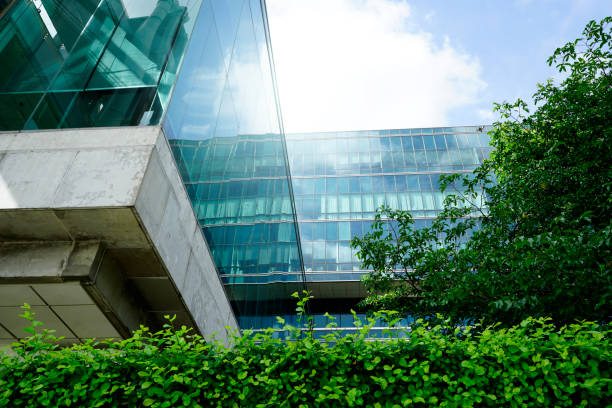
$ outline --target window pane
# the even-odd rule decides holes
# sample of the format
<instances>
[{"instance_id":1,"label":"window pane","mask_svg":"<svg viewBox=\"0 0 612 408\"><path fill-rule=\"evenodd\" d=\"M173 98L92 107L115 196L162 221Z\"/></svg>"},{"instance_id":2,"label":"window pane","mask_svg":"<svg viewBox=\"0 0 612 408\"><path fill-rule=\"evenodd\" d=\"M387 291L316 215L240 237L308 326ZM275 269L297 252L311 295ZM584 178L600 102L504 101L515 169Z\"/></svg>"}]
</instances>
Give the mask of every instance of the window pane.
<instances>
[{"instance_id":1,"label":"window pane","mask_svg":"<svg viewBox=\"0 0 612 408\"><path fill-rule=\"evenodd\" d=\"M339 240L342 240L347 241L351 239L351 223L347 222L339 222L338 224L339 228L339 232L338 236Z\"/></svg>"},{"instance_id":2,"label":"window pane","mask_svg":"<svg viewBox=\"0 0 612 408\"><path fill-rule=\"evenodd\" d=\"M337 241L338 239L338 227L336 222L327 222L326 224L325 222L326 228L326 240L329 241Z\"/></svg>"}]
</instances>

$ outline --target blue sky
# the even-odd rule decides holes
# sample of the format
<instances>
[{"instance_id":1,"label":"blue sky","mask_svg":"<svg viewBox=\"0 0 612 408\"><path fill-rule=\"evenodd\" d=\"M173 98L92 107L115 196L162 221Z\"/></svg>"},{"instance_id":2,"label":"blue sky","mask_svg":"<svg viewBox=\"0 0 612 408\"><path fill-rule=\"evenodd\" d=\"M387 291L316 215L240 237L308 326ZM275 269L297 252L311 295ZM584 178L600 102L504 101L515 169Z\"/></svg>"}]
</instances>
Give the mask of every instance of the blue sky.
<instances>
[{"instance_id":1,"label":"blue sky","mask_svg":"<svg viewBox=\"0 0 612 408\"><path fill-rule=\"evenodd\" d=\"M546 65L546 60L556 48L578 37L589 20L612 15L612 0L453 0L441 1L419 0L268 0L269 17L285 128L288 132L442 126L489 123L493 120L492 103L519 98L530 100L537 83L558 75Z\"/></svg>"}]
</instances>

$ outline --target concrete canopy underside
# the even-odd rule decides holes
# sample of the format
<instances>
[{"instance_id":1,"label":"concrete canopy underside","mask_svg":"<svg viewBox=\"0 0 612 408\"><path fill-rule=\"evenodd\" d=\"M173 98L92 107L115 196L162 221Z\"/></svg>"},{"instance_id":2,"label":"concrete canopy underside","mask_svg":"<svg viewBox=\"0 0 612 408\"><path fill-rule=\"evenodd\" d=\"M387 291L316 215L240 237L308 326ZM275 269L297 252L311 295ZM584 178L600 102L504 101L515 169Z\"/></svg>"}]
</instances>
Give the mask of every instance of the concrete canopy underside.
<instances>
[{"instance_id":1,"label":"concrete canopy underside","mask_svg":"<svg viewBox=\"0 0 612 408\"><path fill-rule=\"evenodd\" d=\"M217 332L222 339L225 335L225 325L237 330L236 321L162 131L159 127L122 127L0 133L0 300L0 339L19 337L19 324L14 321L19 304L30 302L51 329L54 324L67 338L106 337L126 336L141 323L155 327L163 322L163 315L177 315L177 323L193 326L205 336ZM7 293L22 294L9 297Z\"/></svg>"}]
</instances>

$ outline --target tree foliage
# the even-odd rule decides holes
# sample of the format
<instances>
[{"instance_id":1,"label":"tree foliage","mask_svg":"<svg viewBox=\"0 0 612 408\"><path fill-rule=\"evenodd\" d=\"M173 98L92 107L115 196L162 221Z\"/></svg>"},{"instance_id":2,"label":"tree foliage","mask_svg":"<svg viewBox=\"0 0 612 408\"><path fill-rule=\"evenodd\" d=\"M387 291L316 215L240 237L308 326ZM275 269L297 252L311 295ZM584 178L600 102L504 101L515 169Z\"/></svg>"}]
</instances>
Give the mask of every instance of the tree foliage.
<instances>
[{"instance_id":1,"label":"tree foliage","mask_svg":"<svg viewBox=\"0 0 612 408\"><path fill-rule=\"evenodd\" d=\"M409 212L381 208L371 231L362 238L355 237L352 242L365 266L374 270L364 281L371 294L364 304L375 309L399 309L418 316L430 316L441 313L458 321L465 319L486 319L512 325L528 316L550 316L557 324L583 319L608 320L611 315L612 285L611 223L612 213L612 51L612 17L607 17L600 22L592 21L586 26L582 37L556 50L547 62L568 76L559 84L549 81L539 86L534 96L535 108L532 114L522 100L495 106L501 117L490 134L493 151L490 158L468 176L441 176L442 190L447 194L444 209L430 227L416 230Z\"/></svg>"},{"instance_id":2,"label":"tree foliage","mask_svg":"<svg viewBox=\"0 0 612 408\"><path fill-rule=\"evenodd\" d=\"M510 329L476 327L477 330L454 328L445 325L428 327L417 321L410 331L401 332L389 331L393 338L382 341L371 341L369 333L376 319L369 320L355 335L341 336L329 334L322 340L315 339L310 332L284 326L293 336L286 342L274 338L272 329L265 334L244 333L243 337L231 336L232 348L198 337L184 327L175 330L170 323L161 331L153 333L145 328L136 331L132 337L121 341L90 342L59 349L51 332L37 333L33 315L27 311L24 315L34 323L28 329L32 335L14 345L15 356L0 352L0 407L318 407L359 406L376 407L437 406L443 407L504 406L565 407L604 406L611 396L610 332L592 323L573 324L558 330L545 319L529 319Z\"/></svg>"}]
</instances>

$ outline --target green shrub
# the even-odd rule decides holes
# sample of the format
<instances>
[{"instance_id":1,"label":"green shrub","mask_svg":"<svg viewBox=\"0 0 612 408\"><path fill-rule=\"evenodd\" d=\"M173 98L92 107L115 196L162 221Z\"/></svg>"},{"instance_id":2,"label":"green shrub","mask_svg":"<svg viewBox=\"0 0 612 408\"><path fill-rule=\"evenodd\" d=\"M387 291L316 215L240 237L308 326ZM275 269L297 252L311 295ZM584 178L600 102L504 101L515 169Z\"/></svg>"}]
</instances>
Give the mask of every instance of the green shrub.
<instances>
[{"instance_id":1,"label":"green shrub","mask_svg":"<svg viewBox=\"0 0 612 408\"><path fill-rule=\"evenodd\" d=\"M127 340L98 344L91 342L66 348L56 347L52 333L36 334L33 315L27 309L24 316L32 321L31 336L13 346L14 355L3 353L0 357L0 407L65 406L90 407L196 407L200 406L255 407L273 406L308 407L369 406L377 407L428 406L604 406L611 401L610 331L591 323L575 324L556 329L545 319L528 319L508 329L478 327L474 328L426 327L418 323L403 337L396 337L395 331L389 331L390 340L373 341L367 337L373 321L361 328L358 334L346 336L330 335L322 340L313 339L309 332L287 327L293 340L284 342L273 338L271 329L267 334L244 333L243 337L233 336L231 348L212 341L207 342L184 327L175 331L170 324L155 334L143 327Z\"/></svg>"}]
</instances>

